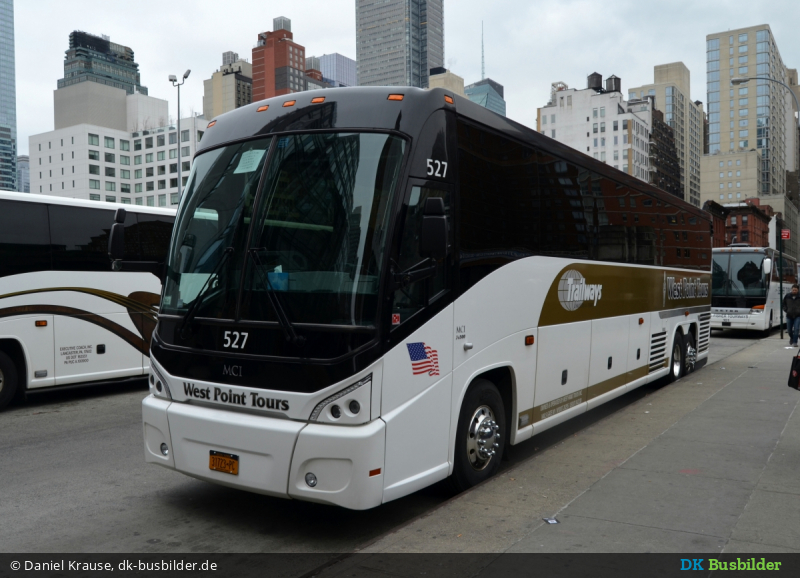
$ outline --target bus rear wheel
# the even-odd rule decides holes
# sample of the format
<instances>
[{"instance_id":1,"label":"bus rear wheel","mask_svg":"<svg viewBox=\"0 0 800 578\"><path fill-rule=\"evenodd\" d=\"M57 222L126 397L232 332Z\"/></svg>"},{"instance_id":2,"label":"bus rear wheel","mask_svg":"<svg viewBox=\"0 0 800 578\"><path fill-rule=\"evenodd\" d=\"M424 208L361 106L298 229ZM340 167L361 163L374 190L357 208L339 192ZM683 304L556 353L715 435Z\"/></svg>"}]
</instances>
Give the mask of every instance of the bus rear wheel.
<instances>
[{"instance_id":1,"label":"bus rear wheel","mask_svg":"<svg viewBox=\"0 0 800 578\"><path fill-rule=\"evenodd\" d=\"M476 379L469 388L461 406L455 443L454 469L451 478L452 486L459 491L463 491L493 476L498 470L506 443L507 431L504 407L501 395L493 383L484 379Z\"/></svg>"},{"instance_id":2,"label":"bus rear wheel","mask_svg":"<svg viewBox=\"0 0 800 578\"><path fill-rule=\"evenodd\" d=\"M0 350L0 410L8 405L13 398L17 388L17 371L15 365L10 357L5 353Z\"/></svg>"},{"instance_id":3,"label":"bus rear wheel","mask_svg":"<svg viewBox=\"0 0 800 578\"><path fill-rule=\"evenodd\" d=\"M672 350L669 363L669 369L668 381L673 382L684 375L685 359L685 351L683 335L679 332L677 332L674 338Z\"/></svg>"}]
</instances>

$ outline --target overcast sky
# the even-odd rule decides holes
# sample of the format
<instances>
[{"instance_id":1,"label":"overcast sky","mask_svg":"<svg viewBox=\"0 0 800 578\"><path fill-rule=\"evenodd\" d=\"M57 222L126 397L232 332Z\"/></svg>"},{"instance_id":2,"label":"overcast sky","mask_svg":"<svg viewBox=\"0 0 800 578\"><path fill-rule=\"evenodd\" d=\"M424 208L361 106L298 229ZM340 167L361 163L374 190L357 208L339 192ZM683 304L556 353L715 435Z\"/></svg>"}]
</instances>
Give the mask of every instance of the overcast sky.
<instances>
[{"instance_id":1,"label":"overcast sky","mask_svg":"<svg viewBox=\"0 0 800 578\"><path fill-rule=\"evenodd\" d=\"M571 87L585 88L587 75L596 71L605 77L614 74L622 79L623 94L631 87L653 82L653 65L683 61L691 72L691 99L705 101L705 38L706 34L766 23L771 26L785 65L800 68L800 0L674 0L665 3L648 0L445 0L445 65L469 83L481 79L481 19L484 23L486 75L504 85L508 117L535 127L536 108L548 103L551 82L564 81ZM28 136L53 130L53 91L63 74L63 60L71 30L110 35L112 41L133 48L143 82L151 96L170 100L170 115L177 115L176 91L167 80L170 74L181 75L187 68L193 71L181 91L182 116L202 112L203 81L221 66L221 52L232 50L249 59L259 31L271 30L274 16L290 17L295 41L305 46L307 56L338 52L355 59L355 0L294 0L288 3L269 0L177 0L138 0L134 2L115 0L15 0L16 81L19 154L28 154Z\"/></svg>"}]
</instances>

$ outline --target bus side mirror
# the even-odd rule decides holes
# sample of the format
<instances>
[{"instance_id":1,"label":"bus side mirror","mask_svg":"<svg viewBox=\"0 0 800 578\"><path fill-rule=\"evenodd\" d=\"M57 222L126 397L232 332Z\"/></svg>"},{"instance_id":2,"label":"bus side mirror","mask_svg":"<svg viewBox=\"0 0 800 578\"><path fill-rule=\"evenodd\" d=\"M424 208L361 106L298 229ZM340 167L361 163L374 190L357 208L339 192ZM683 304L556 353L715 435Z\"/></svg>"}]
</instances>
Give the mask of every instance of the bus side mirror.
<instances>
[{"instance_id":1,"label":"bus side mirror","mask_svg":"<svg viewBox=\"0 0 800 578\"><path fill-rule=\"evenodd\" d=\"M112 261L118 261L122 259L124 254L124 224L117 222L112 225L110 235L108 249L108 254Z\"/></svg>"},{"instance_id":2,"label":"bus side mirror","mask_svg":"<svg viewBox=\"0 0 800 578\"><path fill-rule=\"evenodd\" d=\"M445 214L445 208L443 199L439 197L430 197L426 199L423 215L420 237L420 255L424 256L428 256L437 261L446 257L448 253L448 241L447 220Z\"/></svg>"},{"instance_id":3,"label":"bus side mirror","mask_svg":"<svg viewBox=\"0 0 800 578\"><path fill-rule=\"evenodd\" d=\"M765 275L769 275L771 273L772 267L772 260L768 258L765 258L763 262L763 271Z\"/></svg>"}]
</instances>

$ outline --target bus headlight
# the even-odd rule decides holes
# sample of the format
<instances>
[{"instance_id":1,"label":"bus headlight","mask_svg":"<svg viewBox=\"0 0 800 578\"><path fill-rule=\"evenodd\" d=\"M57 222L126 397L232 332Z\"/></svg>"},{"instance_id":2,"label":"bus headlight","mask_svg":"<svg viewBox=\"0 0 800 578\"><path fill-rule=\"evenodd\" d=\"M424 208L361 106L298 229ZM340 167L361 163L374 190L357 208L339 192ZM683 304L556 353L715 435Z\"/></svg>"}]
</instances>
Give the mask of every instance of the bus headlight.
<instances>
[{"instance_id":1,"label":"bus headlight","mask_svg":"<svg viewBox=\"0 0 800 578\"><path fill-rule=\"evenodd\" d=\"M764 312L765 305L756 305L750 309L750 314L759 314Z\"/></svg>"},{"instance_id":2,"label":"bus headlight","mask_svg":"<svg viewBox=\"0 0 800 578\"><path fill-rule=\"evenodd\" d=\"M366 423L370 421L372 373L358 382L332 395L316 405L309 418L311 422L352 425Z\"/></svg>"},{"instance_id":3,"label":"bus headlight","mask_svg":"<svg viewBox=\"0 0 800 578\"><path fill-rule=\"evenodd\" d=\"M151 362L150 370L149 385L151 394L158 398L168 400L172 400L171 394L167 382L155 368Z\"/></svg>"}]
</instances>

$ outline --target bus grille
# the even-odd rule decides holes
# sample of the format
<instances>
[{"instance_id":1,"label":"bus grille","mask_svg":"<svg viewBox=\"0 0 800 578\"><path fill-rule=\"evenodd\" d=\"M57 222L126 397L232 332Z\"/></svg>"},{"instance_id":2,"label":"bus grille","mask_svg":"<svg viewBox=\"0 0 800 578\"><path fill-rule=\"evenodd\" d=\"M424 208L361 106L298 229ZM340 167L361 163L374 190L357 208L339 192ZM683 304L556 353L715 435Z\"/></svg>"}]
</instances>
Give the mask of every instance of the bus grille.
<instances>
[{"instance_id":1,"label":"bus grille","mask_svg":"<svg viewBox=\"0 0 800 578\"><path fill-rule=\"evenodd\" d=\"M651 340L649 362L649 373L662 369L664 366L667 336L667 332L663 331L652 335Z\"/></svg>"},{"instance_id":2,"label":"bus grille","mask_svg":"<svg viewBox=\"0 0 800 578\"><path fill-rule=\"evenodd\" d=\"M698 352L703 352L709 349L710 337L710 326L711 312L701 314L698 316L699 322L698 345Z\"/></svg>"}]
</instances>

